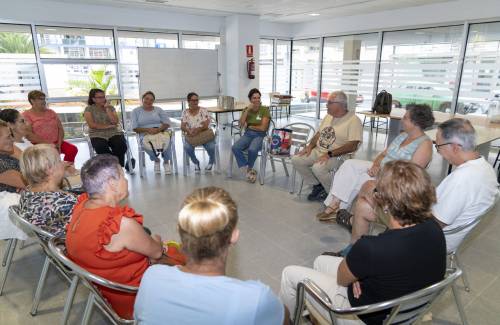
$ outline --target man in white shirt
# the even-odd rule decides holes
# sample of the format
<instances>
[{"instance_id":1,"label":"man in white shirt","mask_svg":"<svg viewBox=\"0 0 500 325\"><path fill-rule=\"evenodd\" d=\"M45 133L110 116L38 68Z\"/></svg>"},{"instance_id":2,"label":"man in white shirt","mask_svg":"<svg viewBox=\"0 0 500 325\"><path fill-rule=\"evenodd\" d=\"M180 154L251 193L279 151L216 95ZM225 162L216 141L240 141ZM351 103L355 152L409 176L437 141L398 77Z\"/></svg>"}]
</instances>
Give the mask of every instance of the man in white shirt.
<instances>
[{"instance_id":1,"label":"man in white shirt","mask_svg":"<svg viewBox=\"0 0 500 325\"><path fill-rule=\"evenodd\" d=\"M491 165L475 151L475 130L468 120L457 118L453 118L439 125L436 136L435 147L438 153L452 165L456 167L439 185L436 190L437 202L433 208L434 216L444 230L451 229L464 225L485 213L488 208L493 204L498 193L498 185L495 172ZM447 252L455 251L464 238L471 229L467 228L457 233L446 236Z\"/></svg>"}]
</instances>

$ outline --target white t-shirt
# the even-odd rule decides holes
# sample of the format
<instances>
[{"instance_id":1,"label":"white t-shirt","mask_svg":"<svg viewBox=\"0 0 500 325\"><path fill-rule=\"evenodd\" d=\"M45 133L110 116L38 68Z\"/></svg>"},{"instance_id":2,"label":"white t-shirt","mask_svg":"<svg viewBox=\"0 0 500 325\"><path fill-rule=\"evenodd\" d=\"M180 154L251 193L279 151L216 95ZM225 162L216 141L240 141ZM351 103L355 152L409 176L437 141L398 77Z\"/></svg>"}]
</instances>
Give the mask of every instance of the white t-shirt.
<instances>
[{"instance_id":1,"label":"white t-shirt","mask_svg":"<svg viewBox=\"0 0 500 325\"><path fill-rule=\"evenodd\" d=\"M440 221L448 225L442 230L452 229L468 223L482 214L494 203L494 199L498 192L498 187L496 173L490 164L482 157L468 161L459 166L439 184L436 190L437 198L437 202L433 207L434 216ZM455 234L446 235L447 248L448 252L455 251L470 229L467 228Z\"/></svg>"}]
</instances>

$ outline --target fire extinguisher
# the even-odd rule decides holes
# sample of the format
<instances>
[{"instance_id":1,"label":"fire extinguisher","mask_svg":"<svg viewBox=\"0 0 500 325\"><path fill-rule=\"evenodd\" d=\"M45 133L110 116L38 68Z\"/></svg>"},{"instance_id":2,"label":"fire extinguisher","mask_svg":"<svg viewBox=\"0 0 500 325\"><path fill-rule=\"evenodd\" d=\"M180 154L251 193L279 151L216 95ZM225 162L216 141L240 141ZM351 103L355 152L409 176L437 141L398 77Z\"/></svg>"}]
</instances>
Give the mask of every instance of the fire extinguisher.
<instances>
[{"instance_id":1,"label":"fire extinguisher","mask_svg":"<svg viewBox=\"0 0 500 325\"><path fill-rule=\"evenodd\" d=\"M255 79L255 61L253 57L247 61L247 70L248 78L251 79Z\"/></svg>"}]
</instances>

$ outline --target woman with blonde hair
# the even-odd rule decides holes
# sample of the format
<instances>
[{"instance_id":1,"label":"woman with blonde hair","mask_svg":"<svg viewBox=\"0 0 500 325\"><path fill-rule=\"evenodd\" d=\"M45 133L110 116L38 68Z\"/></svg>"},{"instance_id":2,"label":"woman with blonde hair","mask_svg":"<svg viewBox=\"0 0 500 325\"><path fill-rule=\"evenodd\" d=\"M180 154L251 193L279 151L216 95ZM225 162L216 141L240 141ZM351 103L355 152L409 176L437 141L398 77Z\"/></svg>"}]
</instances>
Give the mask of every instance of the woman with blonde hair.
<instances>
[{"instance_id":1,"label":"woman with blonde hair","mask_svg":"<svg viewBox=\"0 0 500 325\"><path fill-rule=\"evenodd\" d=\"M20 215L33 224L57 236L64 237L66 225L70 219L72 210L77 201L76 196L70 193L61 190L60 185L64 177L65 171L65 164L61 159L59 153L53 145L45 144L39 144L28 148L23 152L20 161L20 166L22 174L28 185L25 191L21 192L20 204Z\"/></svg>"},{"instance_id":2,"label":"woman with blonde hair","mask_svg":"<svg viewBox=\"0 0 500 325\"><path fill-rule=\"evenodd\" d=\"M240 324L283 324L288 322L284 307L268 286L256 281L243 281L226 276L226 262L230 246L236 243L239 237L237 206L230 196L225 190L213 186L196 190L186 198L178 218L178 230L181 238L182 248L187 257L186 266L176 267L156 265L149 268L144 275L139 290L135 306L135 319L140 324L215 324L219 325Z\"/></svg>"}]
</instances>

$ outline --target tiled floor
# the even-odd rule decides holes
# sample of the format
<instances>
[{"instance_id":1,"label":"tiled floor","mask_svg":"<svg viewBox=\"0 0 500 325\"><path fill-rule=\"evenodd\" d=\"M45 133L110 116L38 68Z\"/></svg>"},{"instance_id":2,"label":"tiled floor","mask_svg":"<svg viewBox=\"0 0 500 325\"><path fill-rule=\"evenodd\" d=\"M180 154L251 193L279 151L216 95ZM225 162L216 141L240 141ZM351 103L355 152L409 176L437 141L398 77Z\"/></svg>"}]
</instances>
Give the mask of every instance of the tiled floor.
<instances>
[{"instance_id":1,"label":"tiled floor","mask_svg":"<svg viewBox=\"0 0 500 325\"><path fill-rule=\"evenodd\" d=\"M191 171L189 177L157 175L153 174L151 162L147 162L147 176L142 180L138 174L129 177L130 196L129 203L137 211L145 215L145 225L166 239L178 239L175 228L176 216L183 198L195 188L210 185L220 186L229 191L239 205L241 239L229 254L228 275L244 279L259 279L278 291L281 272L286 265L295 264L311 266L315 257L326 250L338 250L347 243L350 234L336 225L326 225L316 222L314 215L320 208L320 203L309 203L305 198L287 193L287 180L279 163L275 175L268 166L266 185L250 184L239 177L228 179L224 174L227 170L230 144L228 130L224 130L221 139L221 157L224 173L219 175L212 173L196 175ZM500 219L495 216L500 212L499 206L491 212L465 246L460 255L471 282L471 293L460 290L470 324L500 324ZM43 261L39 248L33 244L16 251L4 293L0 298L0 324L55 324L59 322L67 288L63 279L54 272L50 274L37 317L29 316L33 294ZM433 324L459 324L456 308L448 292L433 308ZM371 158L384 147L384 135L380 134L376 140L365 130L365 140L357 158ZM79 288L70 319L71 324L79 324L86 297L86 289ZM439 182L443 164L440 157L436 155L429 169L435 183ZM78 165L88 156L88 150L85 143L81 141ZM99 312L94 312L92 324L106 324ZM182 152L179 136L177 145L179 166L182 171ZM0 245L3 253L5 245L2 241ZM131 143L135 150L135 140L131 139ZM205 155L201 164L208 162ZM197 152L200 157L203 152Z\"/></svg>"}]
</instances>

